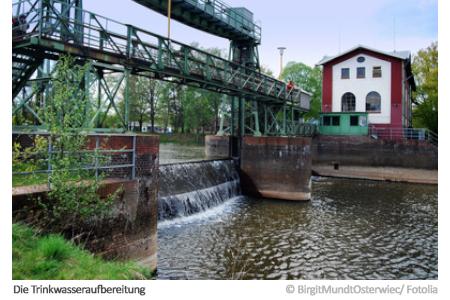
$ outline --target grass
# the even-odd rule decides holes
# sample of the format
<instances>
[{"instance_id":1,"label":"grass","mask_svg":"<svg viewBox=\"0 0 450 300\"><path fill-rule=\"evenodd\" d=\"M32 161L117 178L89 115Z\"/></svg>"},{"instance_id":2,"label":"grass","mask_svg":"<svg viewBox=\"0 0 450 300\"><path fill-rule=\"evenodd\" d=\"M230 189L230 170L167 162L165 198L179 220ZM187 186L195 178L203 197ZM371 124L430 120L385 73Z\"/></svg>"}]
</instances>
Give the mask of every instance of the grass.
<instances>
[{"instance_id":1,"label":"grass","mask_svg":"<svg viewBox=\"0 0 450 300\"><path fill-rule=\"evenodd\" d=\"M45 184L48 182L48 178L47 174L35 174L33 175L13 175L12 178L12 186L14 187L32 185L36 185Z\"/></svg>"},{"instance_id":2,"label":"grass","mask_svg":"<svg viewBox=\"0 0 450 300\"><path fill-rule=\"evenodd\" d=\"M134 262L128 262L106 261L100 258L64 239L62 236L54 234L46 235L40 235L33 229L25 225L17 223L13 224L12 237L13 243L12 247L13 271L13 280L89 280L93 279L102 280L112 280L151 279L152 275L149 269L143 267L138 265Z\"/></svg>"}]
</instances>

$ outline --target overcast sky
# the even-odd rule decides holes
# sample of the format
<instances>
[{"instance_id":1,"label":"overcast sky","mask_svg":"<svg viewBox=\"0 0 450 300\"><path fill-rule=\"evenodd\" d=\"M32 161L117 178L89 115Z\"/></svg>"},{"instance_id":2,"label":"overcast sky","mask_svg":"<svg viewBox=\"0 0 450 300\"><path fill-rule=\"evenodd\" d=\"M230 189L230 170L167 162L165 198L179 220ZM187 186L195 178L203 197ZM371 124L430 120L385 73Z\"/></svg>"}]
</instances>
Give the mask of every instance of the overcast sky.
<instances>
[{"instance_id":1,"label":"overcast sky","mask_svg":"<svg viewBox=\"0 0 450 300\"><path fill-rule=\"evenodd\" d=\"M255 19L262 24L262 43L259 50L261 62L278 74L279 70L279 55L277 47L282 46L287 47L284 60L302 62L312 66L325 55L333 55L359 44L365 45L386 51L394 51L394 18L395 20L395 42L396 50L409 50L413 53L437 40L437 0L292 0L224 0L231 6L245 6L254 13ZM167 20L164 16L143 7L130 0L85 0L83 4L86 9L121 22L134 25L162 35L167 35ZM199 42L202 47L219 47L227 50L229 44L227 40L210 35L177 22L172 22L172 38L184 43Z\"/></svg>"}]
</instances>

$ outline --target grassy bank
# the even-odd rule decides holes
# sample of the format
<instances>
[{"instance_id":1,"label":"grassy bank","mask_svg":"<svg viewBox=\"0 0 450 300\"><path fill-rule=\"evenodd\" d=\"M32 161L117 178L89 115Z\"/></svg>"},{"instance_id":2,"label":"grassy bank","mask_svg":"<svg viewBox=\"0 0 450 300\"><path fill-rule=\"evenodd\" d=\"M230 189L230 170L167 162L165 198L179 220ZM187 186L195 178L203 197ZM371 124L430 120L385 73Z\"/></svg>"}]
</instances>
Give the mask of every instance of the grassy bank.
<instances>
[{"instance_id":1,"label":"grassy bank","mask_svg":"<svg viewBox=\"0 0 450 300\"><path fill-rule=\"evenodd\" d=\"M32 185L36 185L45 184L48 182L48 178L47 174L36 174L34 175L13 175L12 178L12 186L14 187Z\"/></svg>"},{"instance_id":2,"label":"grassy bank","mask_svg":"<svg viewBox=\"0 0 450 300\"><path fill-rule=\"evenodd\" d=\"M24 279L57 280L67 279L72 280L94 279L119 280L142 279L150 279L151 275L149 270L140 266L133 262L124 262L106 261L100 258L94 256L89 252L80 248L59 235L39 235L36 231L29 227L21 224L13 224L13 234L12 238L13 242L12 254L13 278L17 280Z\"/></svg>"}]
</instances>

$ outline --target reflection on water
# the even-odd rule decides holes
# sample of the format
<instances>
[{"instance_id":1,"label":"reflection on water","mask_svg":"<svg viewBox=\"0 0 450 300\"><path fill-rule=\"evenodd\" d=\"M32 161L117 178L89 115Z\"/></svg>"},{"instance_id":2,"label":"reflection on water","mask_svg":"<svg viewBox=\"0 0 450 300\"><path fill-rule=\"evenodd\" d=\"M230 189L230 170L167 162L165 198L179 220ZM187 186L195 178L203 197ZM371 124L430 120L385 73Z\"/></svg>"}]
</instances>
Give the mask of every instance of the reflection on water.
<instances>
[{"instance_id":1,"label":"reflection on water","mask_svg":"<svg viewBox=\"0 0 450 300\"><path fill-rule=\"evenodd\" d=\"M160 143L159 158L160 164L167 164L183 162L203 160L206 159L204 148L204 146L200 146L184 145L172 143Z\"/></svg>"},{"instance_id":2,"label":"reflection on water","mask_svg":"<svg viewBox=\"0 0 450 300\"><path fill-rule=\"evenodd\" d=\"M187 219L172 220L159 225L158 278L163 279L351 279L437 279L437 239L437 186L432 186L350 180L320 179L313 183L313 200L305 203L237 197L223 204L212 212Z\"/></svg>"}]
</instances>

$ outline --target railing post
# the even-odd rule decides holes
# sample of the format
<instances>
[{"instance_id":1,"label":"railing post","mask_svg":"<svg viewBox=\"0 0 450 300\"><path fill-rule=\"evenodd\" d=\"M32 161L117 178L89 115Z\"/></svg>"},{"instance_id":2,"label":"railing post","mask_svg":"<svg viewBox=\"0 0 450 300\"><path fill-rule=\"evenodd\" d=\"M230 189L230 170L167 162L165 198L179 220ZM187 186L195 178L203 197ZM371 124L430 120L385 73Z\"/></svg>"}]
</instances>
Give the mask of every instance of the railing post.
<instances>
[{"instance_id":1,"label":"railing post","mask_svg":"<svg viewBox=\"0 0 450 300\"><path fill-rule=\"evenodd\" d=\"M49 189L51 189L51 181L50 181L52 169L51 161L52 153L52 146L51 135L48 135L48 158L47 162L48 166L47 167L47 184Z\"/></svg>"},{"instance_id":2,"label":"railing post","mask_svg":"<svg viewBox=\"0 0 450 300\"><path fill-rule=\"evenodd\" d=\"M44 17L43 10L43 1L41 0L39 2L39 16L38 20L39 24L38 29L38 34L39 40L42 36L43 28Z\"/></svg>"},{"instance_id":3,"label":"railing post","mask_svg":"<svg viewBox=\"0 0 450 300\"><path fill-rule=\"evenodd\" d=\"M131 58L131 54L133 50L132 36L133 34L133 28L132 26L127 24L127 48L126 52L127 58Z\"/></svg>"},{"instance_id":4,"label":"railing post","mask_svg":"<svg viewBox=\"0 0 450 300\"><path fill-rule=\"evenodd\" d=\"M99 163L98 159L99 149L99 137L100 136L96 135L95 148L94 152L95 154L95 176L96 180L98 180L99 174Z\"/></svg>"},{"instance_id":5,"label":"railing post","mask_svg":"<svg viewBox=\"0 0 450 300\"><path fill-rule=\"evenodd\" d=\"M158 38L158 60L157 58L158 65L158 69L160 70L164 69L163 52L163 40L160 36L160 38Z\"/></svg>"},{"instance_id":6,"label":"railing post","mask_svg":"<svg viewBox=\"0 0 450 300\"><path fill-rule=\"evenodd\" d=\"M131 173L132 178L130 179L135 179L136 173L136 135L134 135L133 138L133 144L132 161L132 175Z\"/></svg>"},{"instance_id":7,"label":"railing post","mask_svg":"<svg viewBox=\"0 0 450 300\"><path fill-rule=\"evenodd\" d=\"M263 105L264 111L264 135L269 135L268 130L269 132L268 127L268 105L266 104Z\"/></svg>"}]
</instances>

